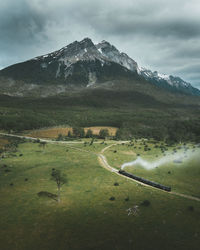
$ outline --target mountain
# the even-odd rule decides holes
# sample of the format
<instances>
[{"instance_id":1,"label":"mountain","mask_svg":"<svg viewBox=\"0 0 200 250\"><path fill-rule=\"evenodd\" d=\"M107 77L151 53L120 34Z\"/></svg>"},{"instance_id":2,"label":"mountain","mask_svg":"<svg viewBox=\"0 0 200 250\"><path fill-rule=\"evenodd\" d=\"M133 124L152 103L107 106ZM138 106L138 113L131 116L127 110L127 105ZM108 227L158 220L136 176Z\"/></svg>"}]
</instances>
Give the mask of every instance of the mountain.
<instances>
[{"instance_id":1,"label":"mountain","mask_svg":"<svg viewBox=\"0 0 200 250\"><path fill-rule=\"evenodd\" d=\"M104 81L117 78L130 77L137 74L137 63L130 58L125 54L119 52L116 48L105 41L102 42L97 45L94 45L90 38L86 38L80 42L76 41L61 49L52 53L34 58L28 61L11 66L0 71L0 76L9 77L15 80L21 80L27 83L38 84L60 84L80 86L90 86L97 82Z\"/></svg>"},{"instance_id":2,"label":"mountain","mask_svg":"<svg viewBox=\"0 0 200 250\"><path fill-rule=\"evenodd\" d=\"M121 52L115 47L105 40L95 45L90 38L86 38L79 42L76 41L61 49L51 53L31 59L27 61L10 66L0 71L0 81L1 93L12 95L17 95L22 96L29 92L33 93L34 91L39 92L43 91L43 95L51 95L65 92L72 88L80 88L102 86L102 83L117 80L129 81L133 83L138 82L142 83L148 82L156 86L172 91L195 95L200 95L200 91L178 77L161 75L157 72L153 72L143 68L139 68L138 64L126 54Z\"/></svg>"},{"instance_id":3,"label":"mountain","mask_svg":"<svg viewBox=\"0 0 200 250\"><path fill-rule=\"evenodd\" d=\"M148 69L144 68L139 68L138 73L139 74L142 76L148 81L160 87L179 92L182 92L186 94L199 95L200 95L200 90L197 90L199 89L193 87L190 83L186 82L182 79L179 77L170 75L162 74L161 74L156 71L154 71L154 72Z\"/></svg>"}]
</instances>

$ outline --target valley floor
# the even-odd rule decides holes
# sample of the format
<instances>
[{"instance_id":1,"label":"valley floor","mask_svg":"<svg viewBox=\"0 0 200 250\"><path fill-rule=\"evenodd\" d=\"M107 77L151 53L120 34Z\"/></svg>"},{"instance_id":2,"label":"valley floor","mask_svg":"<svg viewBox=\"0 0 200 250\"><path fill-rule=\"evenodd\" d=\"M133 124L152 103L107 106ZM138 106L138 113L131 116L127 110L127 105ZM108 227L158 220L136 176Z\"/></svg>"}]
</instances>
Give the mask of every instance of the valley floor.
<instances>
[{"instance_id":1,"label":"valley floor","mask_svg":"<svg viewBox=\"0 0 200 250\"><path fill-rule=\"evenodd\" d=\"M0 233L1 249L18 250L33 249L70 249L132 249L136 250L145 249L188 249L199 249L200 221L200 202L177 196L148 187L103 169L97 159L105 157L106 163L115 169L119 169L122 163L136 159L138 154L149 160L161 153L159 148L153 148L153 144L147 142L152 151L144 152L141 145L142 141L136 141L130 147L130 142L120 142L106 141L97 141L91 146L88 139L78 143L48 141L44 147L36 141L26 140L16 148L15 152L9 151L2 154L3 157L0 162L0 188L1 198L0 213L1 217L0 226ZM172 163L162 168L151 170L146 170L137 166L128 170L156 181L160 180L165 184L170 184L176 192L181 192L193 196L200 197L199 188L199 158L191 160L189 165L180 164L176 166ZM67 175L68 183L62 187L60 204L50 197L40 197L36 194L42 191L49 192L53 194L57 193L56 185L51 179L51 168L57 168ZM195 145L187 145L191 148ZM1 139L5 141L5 137Z\"/></svg>"}]
</instances>

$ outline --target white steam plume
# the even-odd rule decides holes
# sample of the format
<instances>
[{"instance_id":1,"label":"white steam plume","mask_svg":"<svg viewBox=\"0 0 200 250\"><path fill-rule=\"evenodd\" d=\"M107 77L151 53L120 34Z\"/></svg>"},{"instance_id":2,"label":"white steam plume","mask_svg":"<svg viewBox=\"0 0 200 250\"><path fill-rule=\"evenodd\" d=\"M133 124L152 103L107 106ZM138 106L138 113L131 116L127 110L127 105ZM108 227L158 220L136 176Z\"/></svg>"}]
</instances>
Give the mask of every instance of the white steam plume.
<instances>
[{"instance_id":1,"label":"white steam plume","mask_svg":"<svg viewBox=\"0 0 200 250\"><path fill-rule=\"evenodd\" d=\"M182 163L183 159L184 161L187 156L187 160L188 160L198 153L200 152L197 152L195 153L191 151L187 151L187 153L182 152L178 153L175 153L171 155L169 154L155 161L151 162L149 162L145 160L140 157L139 157L135 160L130 162L124 163L121 167L122 171L125 167L135 166L133 165L139 165L143 167L148 170L153 169L159 166L163 165L172 161L176 161L178 163Z\"/></svg>"}]
</instances>

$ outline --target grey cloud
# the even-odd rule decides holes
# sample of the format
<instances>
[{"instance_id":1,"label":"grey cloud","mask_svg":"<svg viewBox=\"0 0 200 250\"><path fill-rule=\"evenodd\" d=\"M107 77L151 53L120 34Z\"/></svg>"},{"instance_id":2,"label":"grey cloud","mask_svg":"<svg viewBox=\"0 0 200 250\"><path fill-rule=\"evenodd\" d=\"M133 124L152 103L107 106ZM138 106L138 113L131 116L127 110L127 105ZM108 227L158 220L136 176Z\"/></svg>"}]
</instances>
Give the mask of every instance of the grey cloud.
<instances>
[{"instance_id":1,"label":"grey cloud","mask_svg":"<svg viewBox=\"0 0 200 250\"><path fill-rule=\"evenodd\" d=\"M27 44L25 43L30 42L34 43L35 38L37 38L45 27L45 18L32 10L29 5L24 2L20 10L14 6L8 6L11 8L7 10L1 10L0 15L0 27L2 40L15 44L16 43Z\"/></svg>"},{"instance_id":2,"label":"grey cloud","mask_svg":"<svg viewBox=\"0 0 200 250\"><path fill-rule=\"evenodd\" d=\"M130 17L125 14L121 17L116 15L116 13L110 13L105 20L103 17L99 18L98 22L93 22L93 27L98 30L105 34L124 35L128 36L143 35L146 37L149 36L164 37L162 38L170 37L178 39L189 39L192 37L200 37L200 31L199 20L190 20L186 21L184 17L180 19L175 18L168 20L164 20L157 18L150 16L152 15L144 16L136 16L131 15Z\"/></svg>"}]
</instances>

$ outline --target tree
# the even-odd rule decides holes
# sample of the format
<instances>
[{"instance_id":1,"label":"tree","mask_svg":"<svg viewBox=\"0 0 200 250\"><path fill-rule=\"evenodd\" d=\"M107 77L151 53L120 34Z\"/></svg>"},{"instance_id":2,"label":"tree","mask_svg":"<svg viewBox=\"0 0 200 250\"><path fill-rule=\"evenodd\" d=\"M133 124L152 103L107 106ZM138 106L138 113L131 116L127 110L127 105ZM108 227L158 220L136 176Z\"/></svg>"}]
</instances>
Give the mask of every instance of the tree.
<instances>
[{"instance_id":1,"label":"tree","mask_svg":"<svg viewBox=\"0 0 200 250\"><path fill-rule=\"evenodd\" d=\"M109 136L109 132L108 129L101 129L99 133L99 138L104 139Z\"/></svg>"},{"instance_id":2,"label":"tree","mask_svg":"<svg viewBox=\"0 0 200 250\"><path fill-rule=\"evenodd\" d=\"M88 129L86 134L86 138L92 138L93 137L93 133L91 129Z\"/></svg>"},{"instance_id":3,"label":"tree","mask_svg":"<svg viewBox=\"0 0 200 250\"><path fill-rule=\"evenodd\" d=\"M65 184L66 182L67 184L67 179L65 175L61 173L61 171L60 170L52 169L51 178L52 180L56 182L58 191L58 202L60 202L60 192L61 186Z\"/></svg>"},{"instance_id":4,"label":"tree","mask_svg":"<svg viewBox=\"0 0 200 250\"><path fill-rule=\"evenodd\" d=\"M132 139L133 137L133 135L129 128L120 128L116 131L116 135L115 136L117 140L123 139L124 140Z\"/></svg>"},{"instance_id":5,"label":"tree","mask_svg":"<svg viewBox=\"0 0 200 250\"><path fill-rule=\"evenodd\" d=\"M43 147L43 150L47 144L47 142L45 141L41 141L43 142L40 142L39 146L42 147Z\"/></svg>"},{"instance_id":6,"label":"tree","mask_svg":"<svg viewBox=\"0 0 200 250\"><path fill-rule=\"evenodd\" d=\"M122 136L122 132L121 129L119 129L116 131L116 135L115 136L117 140L120 140Z\"/></svg>"},{"instance_id":7,"label":"tree","mask_svg":"<svg viewBox=\"0 0 200 250\"><path fill-rule=\"evenodd\" d=\"M84 138L85 137L85 133L84 128L80 128L80 138Z\"/></svg>"},{"instance_id":8,"label":"tree","mask_svg":"<svg viewBox=\"0 0 200 250\"><path fill-rule=\"evenodd\" d=\"M90 144L89 143L90 146L93 145L94 142L94 138L92 138Z\"/></svg>"},{"instance_id":9,"label":"tree","mask_svg":"<svg viewBox=\"0 0 200 250\"><path fill-rule=\"evenodd\" d=\"M59 134L57 138L57 141L62 141L63 139L63 135L61 134Z\"/></svg>"},{"instance_id":10,"label":"tree","mask_svg":"<svg viewBox=\"0 0 200 250\"><path fill-rule=\"evenodd\" d=\"M72 134L70 130L68 131L68 135L67 135L69 138L72 137Z\"/></svg>"},{"instance_id":11,"label":"tree","mask_svg":"<svg viewBox=\"0 0 200 250\"><path fill-rule=\"evenodd\" d=\"M85 135L84 129L80 127L74 127L73 129L73 133L74 137L76 137L83 138Z\"/></svg>"}]
</instances>

